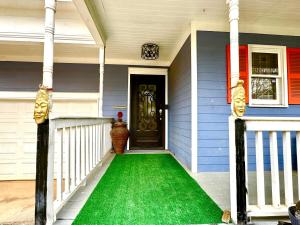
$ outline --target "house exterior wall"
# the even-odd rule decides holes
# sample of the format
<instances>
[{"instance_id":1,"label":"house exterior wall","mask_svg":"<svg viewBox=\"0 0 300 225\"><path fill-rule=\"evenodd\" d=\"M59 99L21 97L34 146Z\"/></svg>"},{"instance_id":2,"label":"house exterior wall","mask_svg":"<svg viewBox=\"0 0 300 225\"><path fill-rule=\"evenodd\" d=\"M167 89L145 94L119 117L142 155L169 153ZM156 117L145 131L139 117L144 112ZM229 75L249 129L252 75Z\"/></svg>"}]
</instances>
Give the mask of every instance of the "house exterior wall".
<instances>
[{"instance_id":1,"label":"house exterior wall","mask_svg":"<svg viewBox=\"0 0 300 225\"><path fill-rule=\"evenodd\" d=\"M176 156L181 162L189 168L191 168L191 41L190 36L184 44L172 63L169 69L168 85L169 89L169 148Z\"/></svg>"},{"instance_id":2,"label":"house exterior wall","mask_svg":"<svg viewBox=\"0 0 300 225\"><path fill-rule=\"evenodd\" d=\"M114 106L127 106L128 98L128 65L112 65L106 64L104 69L103 92L103 115L105 116L117 118L117 112L123 112L123 120L127 122L127 109L115 109Z\"/></svg>"},{"instance_id":3,"label":"house exterior wall","mask_svg":"<svg viewBox=\"0 0 300 225\"><path fill-rule=\"evenodd\" d=\"M226 59L226 45L230 43L229 37L229 33L223 32L217 32L197 31L197 38L198 86L198 172L215 171L229 171L228 126L228 117L230 114L230 106L227 102L226 98L227 94ZM290 36L269 35L255 34L240 34L239 40L241 45L252 44L275 45L281 45L289 47L300 47L300 37ZM300 112L300 105L289 105L289 108L263 108L247 107L245 116L299 116ZM254 134L252 133L248 139L248 165L250 170L255 170L255 157ZM265 139L264 146L265 169L270 170L270 157L267 139ZM283 162L282 149L282 141L279 140L279 165L282 169ZM292 152L294 160L296 155L295 146L295 141L294 134L292 134Z\"/></svg>"},{"instance_id":4,"label":"house exterior wall","mask_svg":"<svg viewBox=\"0 0 300 225\"><path fill-rule=\"evenodd\" d=\"M77 64L56 63L54 66L53 84L54 92L99 92L99 65L95 64ZM42 82L42 63L32 62L0 62L0 91L28 91L33 92L37 91L38 87Z\"/></svg>"}]
</instances>

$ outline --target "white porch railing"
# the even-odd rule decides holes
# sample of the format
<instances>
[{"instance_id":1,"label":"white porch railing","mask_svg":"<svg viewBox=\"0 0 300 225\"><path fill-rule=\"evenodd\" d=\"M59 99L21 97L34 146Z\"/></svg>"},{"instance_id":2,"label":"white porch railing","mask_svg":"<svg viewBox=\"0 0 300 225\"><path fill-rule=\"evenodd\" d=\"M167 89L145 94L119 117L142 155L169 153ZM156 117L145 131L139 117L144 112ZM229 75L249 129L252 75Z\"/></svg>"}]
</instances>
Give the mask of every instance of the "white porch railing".
<instances>
[{"instance_id":1,"label":"white porch railing","mask_svg":"<svg viewBox=\"0 0 300 225\"><path fill-rule=\"evenodd\" d=\"M294 203L293 192L292 167L291 136L291 132L296 132L296 138L297 164L300 165L300 118L294 118L258 117L244 117L241 119L245 121L246 129L244 133L245 153L246 186L248 190L247 145L247 133L250 131L255 133L255 137L256 167L256 177L257 201L255 205L250 205L249 194L247 197L247 214L249 217L288 216L288 207ZM235 121L233 117L229 117L230 158L231 208L233 221L236 222L237 211L236 192L236 164L235 160L236 155L235 148ZM270 149L271 179L271 190L266 190L264 176L264 147L263 132L268 132ZM277 135L280 131L282 135L283 167L284 185L284 200L280 202L280 186L279 175L278 152ZM272 192L272 204L266 204L265 190ZM298 165L298 194L300 195L300 167Z\"/></svg>"},{"instance_id":2,"label":"white porch railing","mask_svg":"<svg viewBox=\"0 0 300 225\"><path fill-rule=\"evenodd\" d=\"M112 118L57 118L50 121L48 168L47 195L47 221L50 225L55 219L57 214L64 205L72 196L76 192L80 186L85 184L86 180L91 172L97 165L102 163L103 158L111 149L112 144L110 136L111 124Z\"/></svg>"}]
</instances>

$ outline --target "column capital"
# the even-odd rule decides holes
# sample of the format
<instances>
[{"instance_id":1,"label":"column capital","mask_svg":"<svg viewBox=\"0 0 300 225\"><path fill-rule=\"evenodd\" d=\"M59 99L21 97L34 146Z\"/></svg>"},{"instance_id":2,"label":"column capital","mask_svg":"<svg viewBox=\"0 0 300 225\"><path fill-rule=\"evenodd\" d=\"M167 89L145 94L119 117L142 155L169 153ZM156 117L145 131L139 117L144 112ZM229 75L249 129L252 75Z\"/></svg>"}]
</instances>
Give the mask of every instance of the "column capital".
<instances>
[{"instance_id":1,"label":"column capital","mask_svg":"<svg viewBox=\"0 0 300 225\"><path fill-rule=\"evenodd\" d=\"M233 20L239 20L239 0L228 0L227 2L229 5L229 22L231 22Z\"/></svg>"},{"instance_id":2,"label":"column capital","mask_svg":"<svg viewBox=\"0 0 300 225\"><path fill-rule=\"evenodd\" d=\"M105 55L104 57L105 53L105 46L104 48L103 46L99 48L99 64L104 64L104 63Z\"/></svg>"},{"instance_id":3,"label":"column capital","mask_svg":"<svg viewBox=\"0 0 300 225\"><path fill-rule=\"evenodd\" d=\"M54 11L56 11L56 0L45 0L45 4L44 8L46 9L50 9Z\"/></svg>"}]
</instances>

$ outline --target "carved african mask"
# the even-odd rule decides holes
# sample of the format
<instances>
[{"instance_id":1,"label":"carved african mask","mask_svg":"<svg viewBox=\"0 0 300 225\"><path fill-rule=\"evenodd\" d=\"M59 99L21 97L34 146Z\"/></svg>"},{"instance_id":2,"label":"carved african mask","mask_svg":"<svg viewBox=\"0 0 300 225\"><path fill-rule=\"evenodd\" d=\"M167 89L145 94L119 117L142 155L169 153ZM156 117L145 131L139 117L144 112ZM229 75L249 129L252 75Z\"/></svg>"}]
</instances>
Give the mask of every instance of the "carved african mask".
<instances>
[{"instance_id":1,"label":"carved african mask","mask_svg":"<svg viewBox=\"0 0 300 225\"><path fill-rule=\"evenodd\" d=\"M43 123L47 118L48 120L49 108L49 97L48 92L46 87L42 86L40 86L40 88L37 94L35 103L34 114L34 118L36 123L39 124Z\"/></svg>"},{"instance_id":2,"label":"carved african mask","mask_svg":"<svg viewBox=\"0 0 300 225\"><path fill-rule=\"evenodd\" d=\"M244 115L245 111L245 105L246 107L245 98L245 91L243 86L244 82L243 80L239 80L235 89L234 88L233 99L233 110L234 114L238 117L242 117Z\"/></svg>"}]
</instances>

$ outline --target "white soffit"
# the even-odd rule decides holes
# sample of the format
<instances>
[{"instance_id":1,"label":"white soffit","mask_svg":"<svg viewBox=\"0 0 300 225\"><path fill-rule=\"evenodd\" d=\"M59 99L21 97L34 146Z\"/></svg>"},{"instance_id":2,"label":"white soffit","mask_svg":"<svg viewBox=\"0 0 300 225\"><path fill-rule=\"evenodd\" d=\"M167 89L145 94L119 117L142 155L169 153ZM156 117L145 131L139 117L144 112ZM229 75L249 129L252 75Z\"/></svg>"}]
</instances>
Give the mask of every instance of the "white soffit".
<instances>
[{"instance_id":1,"label":"white soffit","mask_svg":"<svg viewBox=\"0 0 300 225\"><path fill-rule=\"evenodd\" d=\"M35 42L43 42L44 34L44 0L13 0L15 1L7 0L2 0L0 3L0 41L22 41ZM70 43L95 45L95 42L86 26L79 15L75 6L72 1L58 1L57 3L55 19L55 42L60 43Z\"/></svg>"},{"instance_id":2,"label":"white soffit","mask_svg":"<svg viewBox=\"0 0 300 225\"><path fill-rule=\"evenodd\" d=\"M140 58L141 45L147 42L156 42L160 47L160 58L156 60L156 64L170 64L183 43L183 36L187 37L189 28L192 21L197 21L196 26L198 30L225 31L229 31L228 12L228 7L225 0L151 0L92 0L100 16L101 22L107 38L106 43L106 61L111 63L134 62L137 64L147 64L148 62ZM300 7L299 0L240 0L240 32L286 35L300 35L299 22L300 24Z\"/></svg>"}]
</instances>

